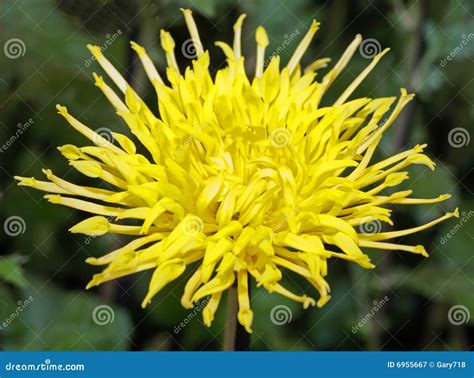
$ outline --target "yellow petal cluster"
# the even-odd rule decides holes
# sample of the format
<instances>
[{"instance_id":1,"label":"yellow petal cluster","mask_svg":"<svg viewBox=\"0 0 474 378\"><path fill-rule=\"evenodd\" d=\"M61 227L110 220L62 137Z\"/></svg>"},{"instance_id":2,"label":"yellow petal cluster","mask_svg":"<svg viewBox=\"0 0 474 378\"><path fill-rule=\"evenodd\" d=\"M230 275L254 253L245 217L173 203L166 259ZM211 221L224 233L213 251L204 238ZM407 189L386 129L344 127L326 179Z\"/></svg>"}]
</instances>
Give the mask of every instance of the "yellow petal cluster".
<instances>
[{"instance_id":1,"label":"yellow petal cluster","mask_svg":"<svg viewBox=\"0 0 474 378\"><path fill-rule=\"evenodd\" d=\"M194 269L187 282L181 302L187 309L206 297L207 304L203 311L204 323L211 324L224 291L233 285L237 286L239 307L238 320L250 333L253 316L249 295L250 279L256 280L256 285L302 303L305 308L315 305L322 306L330 299L327 277L329 258L339 258L354 262L364 268L375 267L361 248L404 251L428 256L423 247L394 244L388 240L420 231L457 214L457 210L420 227L399 231L366 230L383 222L392 225L390 205L428 204L446 200L449 194L433 199L410 199L411 190L391 191L390 195L383 194L384 189L398 185L408 178L407 167L418 163L434 169L434 164L423 152L424 144L374 163L373 155L383 135L413 96L402 89L400 97L348 99L388 50L381 51L331 105L321 105L324 95L349 62L362 40L359 34L336 63L320 80L316 80L317 70L327 66L329 59L319 59L304 69L299 65L320 24L314 22L295 50L287 65L282 67L278 55L265 68L265 51L270 41L263 27L256 29L256 66L253 80L246 75L241 48L241 33L245 14L234 25L235 36L232 47L224 42L216 42L227 58L227 66L211 75L209 52L203 48L191 10L183 10L196 57L182 73L174 54L175 42L167 31L160 32L168 66L165 79L161 76L144 48L136 43L131 43L157 93L157 110L150 109L96 45L88 47L117 89L94 73L96 85L110 102L118 115L128 126L135 139L113 132L113 141L108 140L72 116L64 106L57 106L58 113L94 145L83 147L67 145L58 148L71 166L105 188L79 186L55 176L51 170L44 170L47 181L18 177L20 184L51 193L44 197L52 202L94 214L71 228L70 232L91 235L114 233L136 236L131 242L99 258L87 258L88 263L106 268L94 276L88 287L141 271L153 270L148 292L141 305L146 306L165 285L180 278L187 269ZM284 277L290 271L305 278L320 296L316 300L311 293L296 294L284 286Z\"/></svg>"}]
</instances>

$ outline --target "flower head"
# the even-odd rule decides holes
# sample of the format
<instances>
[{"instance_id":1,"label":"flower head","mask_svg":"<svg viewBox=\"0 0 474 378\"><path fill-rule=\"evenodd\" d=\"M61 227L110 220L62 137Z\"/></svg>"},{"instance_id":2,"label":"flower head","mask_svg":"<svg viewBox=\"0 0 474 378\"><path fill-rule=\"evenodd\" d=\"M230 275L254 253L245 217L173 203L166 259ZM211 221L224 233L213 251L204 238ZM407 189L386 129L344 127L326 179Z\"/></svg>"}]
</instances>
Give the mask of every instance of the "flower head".
<instances>
[{"instance_id":1,"label":"flower head","mask_svg":"<svg viewBox=\"0 0 474 378\"><path fill-rule=\"evenodd\" d=\"M457 210L422 226L400 231L382 231L380 221L392 225L390 205L430 204L446 200L449 194L432 199L410 199L411 189L382 194L384 189L396 186L408 178L407 166L421 164L433 169L435 164L422 152L426 145L419 145L378 162L373 162L373 155L383 135L413 96L403 89L398 100L394 97L348 99L388 50L376 55L370 63L330 106L321 106L324 95L346 66L363 39L358 35L329 72L318 82L315 72L327 66L330 59L318 59L303 70L299 64L320 24L314 22L295 50L287 65L281 68L278 55L264 68L268 37L262 26L256 30L256 65L253 80L246 75L241 48L241 30L245 14L236 21L233 46L217 41L227 60L227 65L212 76L209 70L209 52L204 50L190 10L183 10L196 57L183 73L177 65L173 37L166 31L161 31L161 41L168 65L164 80L141 45L131 43L157 93L159 111L155 114L136 93L96 46L87 46L118 89L119 93L94 73L95 82L143 148L138 153L134 142L125 135L112 132L112 141L95 132L72 116L64 106L57 106L58 113L95 145L83 147L67 145L58 148L70 165L83 174L107 184L107 188L79 186L56 176L51 170L44 170L47 181L18 177L20 184L51 193L45 196L50 202L78 209L95 215L70 228L70 232L91 235L114 233L136 236L133 241L99 258L87 258L88 263L107 267L90 281L88 287L145 270L153 270L143 307L168 283L179 278L191 264L194 269L185 287L181 302L187 309L202 298L209 298L203 313L205 323L210 326L224 291L236 283L238 291L239 321L250 333L253 317L248 290L250 278L270 292L278 293L308 306L323 306L329 299L328 260L334 258L347 260L369 269L375 267L362 249L400 250L427 256L424 247L395 244L387 241L422 230L457 214ZM319 295L317 302L310 293L294 294L281 283L288 271L304 276Z\"/></svg>"}]
</instances>

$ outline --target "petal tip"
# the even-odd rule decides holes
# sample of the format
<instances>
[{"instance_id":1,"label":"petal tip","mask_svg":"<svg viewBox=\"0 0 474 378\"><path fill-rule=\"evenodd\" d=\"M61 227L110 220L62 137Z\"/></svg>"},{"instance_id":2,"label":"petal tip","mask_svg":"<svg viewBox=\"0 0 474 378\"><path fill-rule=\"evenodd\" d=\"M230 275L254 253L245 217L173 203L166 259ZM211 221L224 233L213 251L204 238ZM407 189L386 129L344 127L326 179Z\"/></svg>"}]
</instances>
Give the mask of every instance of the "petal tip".
<instances>
[{"instance_id":1,"label":"petal tip","mask_svg":"<svg viewBox=\"0 0 474 378\"><path fill-rule=\"evenodd\" d=\"M453 211L455 212L449 213L449 214L454 217L457 218L459 218L459 208L457 208Z\"/></svg>"}]
</instances>

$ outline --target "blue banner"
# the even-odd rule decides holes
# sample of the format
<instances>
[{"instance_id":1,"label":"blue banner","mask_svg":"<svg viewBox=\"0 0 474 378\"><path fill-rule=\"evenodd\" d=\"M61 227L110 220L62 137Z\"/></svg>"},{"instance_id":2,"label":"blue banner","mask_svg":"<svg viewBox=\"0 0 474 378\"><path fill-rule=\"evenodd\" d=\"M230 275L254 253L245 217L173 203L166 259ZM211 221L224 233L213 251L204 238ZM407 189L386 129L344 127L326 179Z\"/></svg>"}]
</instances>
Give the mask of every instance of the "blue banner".
<instances>
[{"instance_id":1,"label":"blue banner","mask_svg":"<svg viewBox=\"0 0 474 378\"><path fill-rule=\"evenodd\" d=\"M40 352L1 352L0 357L0 378L19 377L101 377L204 377L209 378L220 377L347 377L473 377L474 373L473 353L465 352L236 352L230 353L216 352Z\"/></svg>"}]
</instances>

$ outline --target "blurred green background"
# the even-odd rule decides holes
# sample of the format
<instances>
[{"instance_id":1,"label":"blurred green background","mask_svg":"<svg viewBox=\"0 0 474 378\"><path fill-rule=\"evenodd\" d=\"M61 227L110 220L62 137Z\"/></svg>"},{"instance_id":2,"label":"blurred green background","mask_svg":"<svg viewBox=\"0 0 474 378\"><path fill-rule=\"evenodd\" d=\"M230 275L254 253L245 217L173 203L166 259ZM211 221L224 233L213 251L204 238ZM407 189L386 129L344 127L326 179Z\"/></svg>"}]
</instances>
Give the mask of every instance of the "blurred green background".
<instances>
[{"instance_id":1,"label":"blurred green background","mask_svg":"<svg viewBox=\"0 0 474 378\"><path fill-rule=\"evenodd\" d=\"M92 72L102 72L85 47L88 42L104 47L106 55L156 110L156 96L128 42L132 39L144 45L163 74L165 61L158 36L161 28L169 30L175 38L177 59L183 68L188 62L180 48L189 37L179 7L192 7L204 46L211 50L213 72L224 64L224 56L213 45L214 40L232 41L234 20L243 12L247 13L242 39L249 69L255 58L254 29L264 24L270 38L269 54L278 49L293 32L300 35L279 53L285 63L314 18L323 24L302 62L308 64L318 57L331 57L334 63L357 32L392 50L354 94L369 97L398 95L400 86L418 94L383 140L377 159L427 141L427 152L437 164L436 172L415 168L404 187L413 189L415 197L433 197L450 192L454 197L443 204L395 209L397 228L406 228L424 223L459 205L461 217L405 239L404 244L425 244L431 258L394 252L370 251L371 258L379 264L370 272L342 261L330 262L328 280L332 289L332 300L322 309L306 309L281 297L252 287L252 304L255 316L251 350L469 350L473 348L474 297L473 228L474 220L473 179L474 143L468 141L473 132L474 6L473 1L387 1L246 0L236 1L208 0L185 1L127 0L3 0L0 4L0 143L1 238L0 261L0 347L9 350L220 350L225 328L225 306L221 306L212 328L204 327L199 311L184 310L178 302L184 285L172 282L144 311L139 306L147 288L149 273L128 277L85 292L84 287L96 269L85 264L85 257L102 255L120 245L121 240L113 237L88 238L67 233L67 229L85 217L77 211L48 204L40 192L15 186L12 175L43 177L40 170L47 167L70 181L86 184L88 180L71 170L55 147L68 143L83 145L87 142L56 114L55 103L67 105L71 113L94 129L104 127L126 133L124 125L92 82ZM329 93L328 103L337 96L369 62L359 51ZM280 326L270 315L282 309L286 314ZM307 285L292 276L290 284L303 290ZM6 232L7 220L16 222L17 230Z\"/></svg>"}]
</instances>

